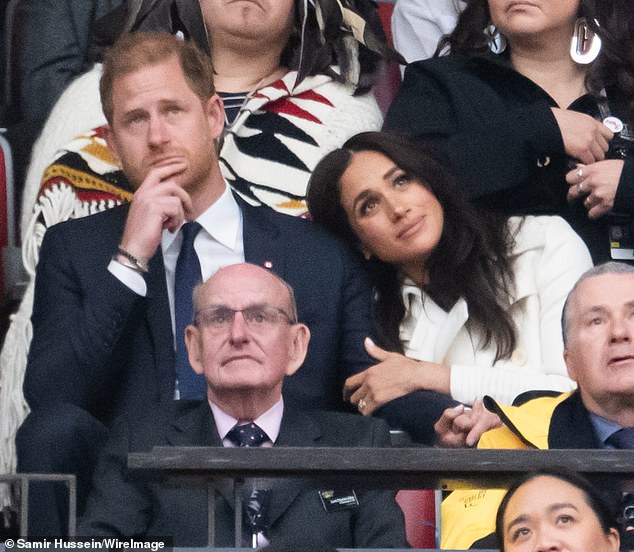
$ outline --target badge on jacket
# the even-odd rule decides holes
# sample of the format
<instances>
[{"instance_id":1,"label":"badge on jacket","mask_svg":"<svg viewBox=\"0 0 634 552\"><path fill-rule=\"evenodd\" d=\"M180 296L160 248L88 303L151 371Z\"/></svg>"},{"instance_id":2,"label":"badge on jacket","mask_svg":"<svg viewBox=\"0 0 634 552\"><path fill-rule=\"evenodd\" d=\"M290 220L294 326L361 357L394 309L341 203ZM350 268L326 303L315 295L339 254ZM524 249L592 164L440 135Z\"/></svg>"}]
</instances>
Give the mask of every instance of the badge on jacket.
<instances>
[{"instance_id":1,"label":"badge on jacket","mask_svg":"<svg viewBox=\"0 0 634 552\"><path fill-rule=\"evenodd\" d=\"M322 490L318 491L324 509L329 513L350 509L359 508L359 503L355 491L352 489L348 490L338 489L332 489L328 490Z\"/></svg>"}]
</instances>

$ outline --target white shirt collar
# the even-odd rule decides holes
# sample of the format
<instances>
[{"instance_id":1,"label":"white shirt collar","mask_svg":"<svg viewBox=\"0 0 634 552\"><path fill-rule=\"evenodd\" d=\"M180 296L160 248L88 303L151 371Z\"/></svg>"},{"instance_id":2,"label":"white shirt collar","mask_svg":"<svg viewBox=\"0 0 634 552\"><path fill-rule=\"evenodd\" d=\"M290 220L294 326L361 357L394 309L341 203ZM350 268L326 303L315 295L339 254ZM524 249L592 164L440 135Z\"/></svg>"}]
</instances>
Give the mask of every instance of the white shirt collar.
<instances>
[{"instance_id":1,"label":"white shirt collar","mask_svg":"<svg viewBox=\"0 0 634 552\"><path fill-rule=\"evenodd\" d=\"M195 220L200 223L202 227L211 237L224 246L232 250L236 249L236 244L239 233L242 218L240 209L229 187L225 181L225 189L219 198ZM162 235L162 248L163 252L168 250L178 235L178 231L172 233L166 230Z\"/></svg>"},{"instance_id":2,"label":"white shirt collar","mask_svg":"<svg viewBox=\"0 0 634 552\"><path fill-rule=\"evenodd\" d=\"M278 437L281 425L284 407L283 399L281 397L272 407L253 421L257 425L262 429L274 444ZM220 438L224 440L227 434L236 424L239 420L229 415L214 403L209 402Z\"/></svg>"}]
</instances>

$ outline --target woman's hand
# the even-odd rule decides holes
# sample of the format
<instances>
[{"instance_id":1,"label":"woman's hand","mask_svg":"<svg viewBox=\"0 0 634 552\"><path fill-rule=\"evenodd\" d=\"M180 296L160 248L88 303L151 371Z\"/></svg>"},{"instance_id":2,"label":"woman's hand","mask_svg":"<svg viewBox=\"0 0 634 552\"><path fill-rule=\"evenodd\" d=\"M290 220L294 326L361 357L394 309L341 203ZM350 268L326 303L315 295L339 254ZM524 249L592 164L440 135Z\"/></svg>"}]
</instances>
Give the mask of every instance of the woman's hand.
<instances>
[{"instance_id":1,"label":"woman's hand","mask_svg":"<svg viewBox=\"0 0 634 552\"><path fill-rule=\"evenodd\" d=\"M497 428L503 425L499 417L485 408L481 400L476 400L471 409L462 405L446 409L434 426L437 438L437 445L444 447L472 447L477 444L482 434L489 430Z\"/></svg>"},{"instance_id":2,"label":"woman's hand","mask_svg":"<svg viewBox=\"0 0 634 552\"><path fill-rule=\"evenodd\" d=\"M369 415L375 410L390 401L420 389L427 389L449 394L449 368L440 364L412 360L401 354L386 351L374 344L371 339L366 338L364 344L367 352L376 359L379 363L354 376L349 377L344 384L344 400L348 400L358 408L361 414Z\"/></svg>"},{"instance_id":3,"label":"woman's hand","mask_svg":"<svg viewBox=\"0 0 634 552\"><path fill-rule=\"evenodd\" d=\"M609 146L609 142L614 134L602 123L585 114L558 108L551 108L560 130L564 144L565 152L571 157L585 164L590 164L604 159Z\"/></svg>"},{"instance_id":4,"label":"woman's hand","mask_svg":"<svg viewBox=\"0 0 634 552\"><path fill-rule=\"evenodd\" d=\"M624 160L605 160L586 165L580 165L566 174L566 182L570 185L568 196L569 201L585 196L584 205L588 211L588 217L594 219L603 216L613 208L614 201L624 164Z\"/></svg>"}]
</instances>

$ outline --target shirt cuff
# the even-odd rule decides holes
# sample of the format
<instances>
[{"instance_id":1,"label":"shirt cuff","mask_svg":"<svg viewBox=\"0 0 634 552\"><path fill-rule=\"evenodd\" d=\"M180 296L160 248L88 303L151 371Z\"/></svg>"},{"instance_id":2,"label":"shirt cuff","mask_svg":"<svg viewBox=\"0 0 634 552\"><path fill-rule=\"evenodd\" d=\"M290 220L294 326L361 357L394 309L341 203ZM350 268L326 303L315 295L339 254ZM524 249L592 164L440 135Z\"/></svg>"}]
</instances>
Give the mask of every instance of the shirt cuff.
<instances>
[{"instance_id":1,"label":"shirt cuff","mask_svg":"<svg viewBox=\"0 0 634 552\"><path fill-rule=\"evenodd\" d=\"M113 259L109 262L108 269L110 273L127 287L138 295L144 297L147 295L147 285L142 275L135 271L134 269L127 267Z\"/></svg>"}]
</instances>

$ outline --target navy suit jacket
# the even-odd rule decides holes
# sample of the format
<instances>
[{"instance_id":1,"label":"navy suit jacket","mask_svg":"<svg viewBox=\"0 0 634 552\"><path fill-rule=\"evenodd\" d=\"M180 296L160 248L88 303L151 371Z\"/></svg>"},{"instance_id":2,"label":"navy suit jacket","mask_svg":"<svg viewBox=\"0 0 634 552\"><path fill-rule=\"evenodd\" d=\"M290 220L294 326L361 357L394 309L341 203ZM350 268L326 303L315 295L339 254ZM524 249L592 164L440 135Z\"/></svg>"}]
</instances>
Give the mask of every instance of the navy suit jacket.
<instances>
[{"instance_id":1,"label":"navy suit jacket","mask_svg":"<svg viewBox=\"0 0 634 552\"><path fill-rule=\"evenodd\" d=\"M173 338L161 248L150 261L146 297L137 296L106 269L121 237L127 214L127 205L84 218L64 222L49 229L44 237L37 271L33 315L33 336L25 377L24 392L31 409L58 401L73 403L107 424L118 414L173 400L175 381ZM286 379L284 391L287 402L325 409L343 409L342 385L345 378L368 367L373 362L363 348L363 339L369 332L370 289L364 276L344 245L306 221L277 213L267 207L252 207L240 201L244 223L244 248L246 261L259 265L270 262L273 270L294 287L300 320L308 325L312 335L306 360L296 375Z\"/></svg>"},{"instance_id":2,"label":"navy suit jacket","mask_svg":"<svg viewBox=\"0 0 634 552\"><path fill-rule=\"evenodd\" d=\"M160 536L173 537L175 546L205 546L207 533L207 496L205 487L198 481L188 486L181 478L180 484L169 477L161 481L140 479L129 473L126 466L128 452L150 451L153 446L223 446L207 401L179 401L157 415L147 415L140 419L121 419L116 422L109 441L101 455L85 514L79 525L78 534L96 537ZM358 506L327 512L321 502L318 491L295 480L276 480L271 488L271 501L265 517L267 536L273 544L281 542L309 547L317 542L321 545L342 548L407 548L403 515L395 500L395 493L390 491L356 492ZM320 412L303 413L286 405L276 446L297 447L390 447L388 426L382 420L344 413ZM219 493L215 506L215 546L234 546L232 481L215 481ZM340 492L351 495L354 489L338 487Z\"/></svg>"},{"instance_id":3,"label":"navy suit jacket","mask_svg":"<svg viewBox=\"0 0 634 552\"><path fill-rule=\"evenodd\" d=\"M575 392L565 400L558 404L554 411L550 422L548 434L548 445L550 449L603 449L603 444L599 439L594 429L589 412L584 405L579 392Z\"/></svg>"}]
</instances>

